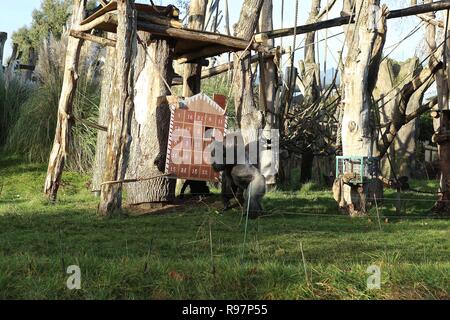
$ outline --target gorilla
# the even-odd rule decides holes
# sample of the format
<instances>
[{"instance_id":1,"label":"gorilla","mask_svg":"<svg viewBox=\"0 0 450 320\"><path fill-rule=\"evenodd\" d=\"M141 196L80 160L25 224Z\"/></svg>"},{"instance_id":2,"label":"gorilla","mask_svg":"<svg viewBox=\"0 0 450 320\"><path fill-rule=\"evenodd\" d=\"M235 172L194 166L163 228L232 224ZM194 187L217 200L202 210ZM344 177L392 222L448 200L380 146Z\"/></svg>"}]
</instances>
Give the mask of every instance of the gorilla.
<instances>
[{"instance_id":1,"label":"gorilla","mask_svg":"<svg viewBox=\"0 0 450 320\"><path fill-rule=\"evenodd\" d=\"M224 207L223 212L233 208L230 201L235 198L240 206L244 207L244 215L248 212L249 218L254 219L261 215L263 211L261 202L266 192L266 185L265 178L260 172L258 168L258 159L256 164L251 163L249 155L249 146L245 146L245 152L244 159L237 160L239 157L237 147L233 140L231 147L226 147L227 142L223 143L215 142L211 155L213 160L212 167L217 172L222 172L222 186L221 195ZM221 163L216 163L215 151L223 149L223 158ZM234 161L227 161L227 152L233 152L234 157Z\"/></svg>"}]
</instances>

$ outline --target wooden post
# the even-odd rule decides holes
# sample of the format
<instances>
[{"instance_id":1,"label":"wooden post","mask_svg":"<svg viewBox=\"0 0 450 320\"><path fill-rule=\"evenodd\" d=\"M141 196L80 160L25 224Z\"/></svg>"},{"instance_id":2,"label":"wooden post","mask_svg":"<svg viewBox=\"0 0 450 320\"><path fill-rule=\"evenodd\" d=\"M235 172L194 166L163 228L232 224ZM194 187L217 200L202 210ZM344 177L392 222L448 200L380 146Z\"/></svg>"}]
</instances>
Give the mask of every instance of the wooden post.
<instances>
[{"instance_id":1,"label":"wooden post","mask_svg":"<svg viewBox=\"0 0 450 320\"><path fill-rule=\"evenodd\" d=\"M12 53L9 59L8 59L5 71L5 76L6 86L13 78L15 73L15 69L17 65L17 60L19 59L20 55L19 48L17 43L13 43L13 46Z\"/></svg>"},{"instance_id":2,"label":"wooden post","mask_svg":"<svg viewBox=\"0 0 450 320\"><path fill-rule=\"evenodd\" d=\"M356 20L361 23L355 31L354 40L349 39L349 52L346 60L343 80L343 96L344 112L342 124L342 134L343 156L370 157L374 156L374 145L375 135L371 129L370 122L371 95L376 83L381 56L384 45L386 30L386 19L387 9L383 8L382 14L377 26L371 25L371 21L375 21L375 13L369 8L374 5L379 6L380 0L356 0ZM353 216L366 214L366 206L365 199L371 199L381 196L382 191L377 179L371 179L367 184L352 186L339 182L335 183L335 198L342 210Z\"/></svg>"},{"instance_id":3,"label":"wooden post","mask_svg":"<svg viewBox=\"0 0 450 320\"><path fill-rule=\"evenodd\" d=\"M30 47L28 51L28 62L27 62L29 67L35 67L37 62L38 56L37 52L36 51L33 47ZM35 70L31 68L24 71L23 78L26 81L30 81L32 80L33 70Z\"/></svg>"},{"instance_id":4,"label":"wooden post","mask_svg":"<svg viewBox=\"0 0 450 320\"><path fill-rule=\"evenodd\" d=\"M161 39L144 32L139 32L138 56L135 64L136 82L135 110L132 122L132 138L129 169L126 176L131 179L160 176L164 173L169 133L171 112L168 105L159 103L159 97L170 95L170 89L166 85L172 82L173 70L174 42L163 38ZM138 206L142 209L159 207L163 204L174 200L175 194L176 180L165 177L161 177L157 179L126 184L128 205Z\"/></svg>"},{"instance_id":5,"label":"wooden post","mask_svg":"<svg viewBox=\"0 0 450 320\"><path fill-rule=\"evenodd\" d=\"M275 138L272 136L273 130L279 130L279 105L275 104L278 88L278 76L277 67L274 60L274 57L268 58L259 52L260 81L259 92L259 100L260 108L265 114L265 125L262 134L262 147L260 155L260 169L266 180L266 185L269 189L273 189L276 184L276 176L274 172L278 167L278 161L275 157L272 147L269 143L275 143ZM259 20L259 32L265 32L273 30L273 0L265 0L261 12ZM263 36L262 44L272 47L276 46L274 41Z\"/></svg>"},{"instance_id":6,"label":"wooden post","mask_svg":"<svg viewBox=\"0 0 450 320\"><path fill-rule=\"evenodd\" d=\"M258 130L262 128L263 114L256 106L254 101L253 92L252 73L250 61L250 51L243 51L234 54L234 74L233 85L235 108L238 123L243 135L244 143L248 144L257 140ZM262 0L245 0L242 5L241 14L235 30L237 36L249 42L249 46L259 21L259 17L264 1Z\"/></svg>"},{"instance_id":7,"label":"wooden post","mask_svg":"<svg viewBox=\"0 0 450 320\"><path fill-rule=\"evenodd\" d=\"M50 156L44 191L52 203L56 200L58 189L60 184L66 158L69 151L69 146L72 122L71 117L73 105L73 101L77 85L78 75L78 65L82 44L82 40L71 37L69 37L66 54L63 84L58 107L58 119L53 146ZM83 19L85 15L85 9L87 0L74 0L71 27L77 27Z\"/></svg>"},{"instance_id":8,"label":"wooden post","mask_svg":"<svg viewBox=\"0 0 450 320\"><path fill-rule=\"evenodd\" d=\"M112 112L108 127L106 160L105 171L103 177L103 181L111 181L124 180L128 163L129 151L131 140L131 122L134 105L133 97L134 93L133 68L137 42L137 35L136 31L137 15L133 6L134 0L117 0L118 12L117 42L116 49L116 60L113 87L113 98ZM101 200L99 208L99 213L104 216L110 215L122 207L122 184L115 184L113 185L103 185L101 189Z\"/></svg>"},{"instance_id":9,"label":"wooden post","mask_svg":"<svg viewBox=\"0 0 450 320\"><path fill-rule=\"evenodd\" d=\"M200 93L201 77L202 65L199 63L186 63L184 66L183 89L183 97L189 97L194 95ZM199 30L203 30L205 16L204 15L208 1L204 0L193 0L190 2L189 13L189 20L188 25L189 29Z\"/></svg>"},{"instance_id":10,"label":"wooden post","mask_svg":"<svg viewBox=\"0 0 450 320\"><path fill-rule=\"evenodd\" d=\"M439 198L434 208L434 211L439 214L446 215L450 214L450 110L443 110L441 114L441 125L439 131L434 136L433 140L439 144L439 160L441 172L441 178L440 185L441 183L440 194Z\"/></svg>"},{"instance_id":11,"label":"wooden post","mask_svg":"<svg viewBox=\"0 0 450 320\"><path fill-rule=\"evenodd\" d=\"M111 115L111 107L113 104L112 97L113 99L113 87L116 52L114 47L106 47L106 60L102 72L102 82L98 124L107 127L109 123ZM100 191L106 162L107 132L98 131L96 149L95 162L93 170L92 189L97 196L100 196Z\"/></svg>"},{"instance_id":12,"label":"wooden post","mask_svg":"<svg viewBox=\"0 0 450 320\"><path fill-rule=\"evenodd\" d=\"M201 93L201 87L202 63L187 63L184 65L183 86L183 97L190 97L197 94ZM208 2L207 0L191 0L189 8L188 28L195 30L203 30L204 25L205 21L205 15L206 9ZM178 180L176 184L181 185L184 183L184 180ZM207 183L206 182L202 182L206 188Z\"/></svg>"},{"instance_id":13,"label":"wooden post","mask_svg":"<svg viewBox=\"0 0 450 320\"><path fill-rule=\"evenodd\" d=\"M3 73L3 62L4 46L6 42L7 38L7 33L3 32L0 32L0 75L4 74Z\"/></svg>"},{"instance_id":14,"label":"wooden post","mask_svg":"<svg viewBox=\"0 0 450 320\"><path fill-rule=\"evenodd\" d=\"M304 64L303 73L301 76L305 89L304 95L305 99L304 104L304 108L309 108L319 99L321 90L318 80L320 78L319 73L319 66L316 62L316 45L315 41L316 37L316 32L311 32L306 35L305 42ZM311 147L307 147L302 153L302 158L300 182L305 183L311 180L313 176L314 151ZM317 19L319 14L321 2L320 0L313 0L311 4L311 9L307 23L314 23Z\"/></svg>"}]
</instances>

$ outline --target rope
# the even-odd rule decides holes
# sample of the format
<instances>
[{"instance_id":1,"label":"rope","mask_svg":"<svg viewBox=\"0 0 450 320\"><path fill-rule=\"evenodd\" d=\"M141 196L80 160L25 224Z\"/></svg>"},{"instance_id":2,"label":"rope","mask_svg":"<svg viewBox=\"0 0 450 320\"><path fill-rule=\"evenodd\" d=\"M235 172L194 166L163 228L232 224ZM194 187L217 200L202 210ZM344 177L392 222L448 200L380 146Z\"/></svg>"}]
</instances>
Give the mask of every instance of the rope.
<instances>
[{"instance_id":1,"label":"rope","mask_svg":"<svg viewBox=\"0 0 450 320\"><path fill-rule=\"evenodd\" d=\"M248 189L248 199L247 206L246 219L244 235L243 247L242 250L242 260L244 256L244 252L246 243L248 226L249 214L250 206L251 184L249 184Z\"/></svg>"}]
</instances>

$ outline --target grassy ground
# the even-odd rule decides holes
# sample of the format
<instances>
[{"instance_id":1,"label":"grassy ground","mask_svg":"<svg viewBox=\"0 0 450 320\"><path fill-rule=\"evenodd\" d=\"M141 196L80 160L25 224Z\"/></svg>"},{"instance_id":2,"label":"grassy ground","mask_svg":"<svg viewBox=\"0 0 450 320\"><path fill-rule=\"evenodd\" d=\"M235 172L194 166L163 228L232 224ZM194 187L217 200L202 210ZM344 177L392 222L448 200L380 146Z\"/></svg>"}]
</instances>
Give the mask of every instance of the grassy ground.
<instances>
[{"instance_id":1,"label":"grassy ground","mask_svg":"<svg viewBox=\"0 0 450 320\"><path fill-rule=\"evenodd\" d=\"M13 158L0 158L0 299L37 298L54 299L318 299L450 299L450 221L433 219L425 214L432 205L433 196L411 193L402 194L404 208L402 217L397 217L393 205L394 194L387 193L385 202L380 206L381 230L375 211L367 218L352 219L338 214L333 200L328 191L315 191L311 184L294 193L273 192L265 198L267 216L248 223L248 229L238 210L222 215L218 215L219 201L217 197L205 203L191 202L182 209L172 208L164 215L117 217L105 219L96 217L97 199L88 192L88 177L66 172L57 205L49 205L41 194L45 170L44 166L23 163ZM70 265L79 265L82 273L82 290L69 291L66 287L67 275L64 270ZM381 267L381 290L367 290L367 269L371 264ZM430 190L435 184L415 186Z\"/></svg>"}]
</instances>

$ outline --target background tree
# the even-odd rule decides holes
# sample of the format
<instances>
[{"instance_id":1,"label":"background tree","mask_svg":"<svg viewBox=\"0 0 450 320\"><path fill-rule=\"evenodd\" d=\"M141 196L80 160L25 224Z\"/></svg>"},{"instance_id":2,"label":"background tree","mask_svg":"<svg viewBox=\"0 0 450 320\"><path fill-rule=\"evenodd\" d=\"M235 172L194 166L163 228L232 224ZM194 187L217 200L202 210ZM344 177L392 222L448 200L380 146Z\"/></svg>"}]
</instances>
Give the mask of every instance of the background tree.
<instances>
[{"instance_id":1,"label":"background tree","mask_svg":"<svg viewBox=\"0 0 450 320\"><path fill-rule=\"evenodd\" d=\"M257 139L258 130L262 128L263 115L261 111L254 102L253 89L253 77L250 59L251 51L237 52L234 56L234 68L233 91L235 108L238 125L242 132L245 144L258 140ZM250 42L258 25L259 17L264 1L265 0L244 0L242 6L239 20L235 27L235 36L246 40Z\"/></svg>"}]
</instances>

